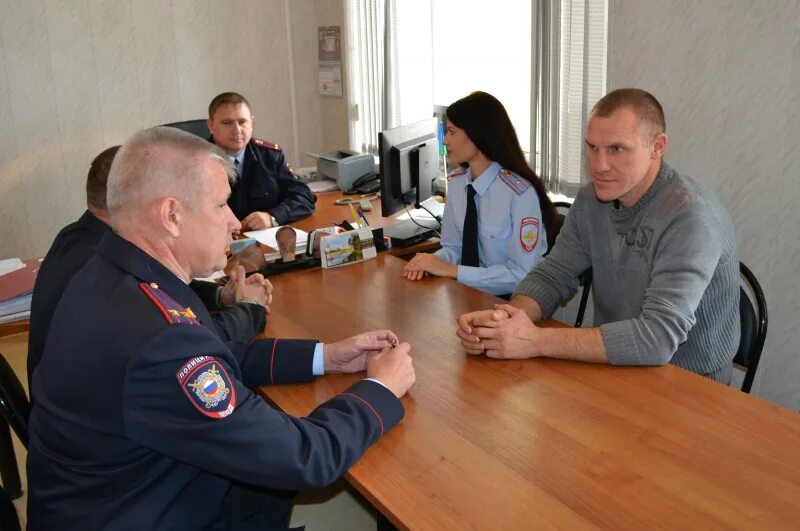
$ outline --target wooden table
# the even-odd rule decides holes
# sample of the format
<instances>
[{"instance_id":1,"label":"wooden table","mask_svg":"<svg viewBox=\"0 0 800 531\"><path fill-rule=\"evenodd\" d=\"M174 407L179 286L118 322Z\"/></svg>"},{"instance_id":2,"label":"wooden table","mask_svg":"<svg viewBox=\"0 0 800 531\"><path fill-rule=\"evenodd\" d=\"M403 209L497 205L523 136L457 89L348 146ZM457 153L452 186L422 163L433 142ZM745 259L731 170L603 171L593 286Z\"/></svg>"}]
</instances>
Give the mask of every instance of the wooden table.
<instances>
[{"instance_id":1,"label":"wooden table","mask_svg":"<svg viewBox=\"0 0 800 531\"><path fill-rule=\"evenodd\" d=\"M624 368L551 360L500 361L464 355L455 336L455 318L464 311L487 308L498 299L448 280L431 277L415 283L401 279L403 261L385 254L372 261L332 270L308 270L281 275L275 282L275 301L267 330L270 336L315 337L331 342L368 329L387 327L412 344L417 381L404 400L406 418L375 444L349 472L346 479L398 528L427 530L498 529L712 529L717 528L800 529L800 415L672 366L649 368ZM265 397L280 409L302 416L364 375L328 375L310 384L260 388Z\"/></svg>"},{"instance_id":2,"label":"wooden table","mask_svg":"<svg viewBox=\"0 0 800 531\"><path fill-rule=\"evenodd\" d=\"M346 205L336 205L334 201L344 197L358 199L358 195L345 196L341 191L318 193L315 213L309 217L299 221L291 223L290 225L308 232L314 229L332 225L345 219L352 220L350 208ZM409 258L418 252L428 252L440 248L440 238L431 238L425 242L404 248L395 247L387 251L392 255L405 258ZM371 200L373 207L372 211L364 212L371 227L380 228L387 227L397 222L394 218L383 218L381 212L380 198ZM29 331L29 319L0 324L0 337Z\"/></svg>"}]
</instances>

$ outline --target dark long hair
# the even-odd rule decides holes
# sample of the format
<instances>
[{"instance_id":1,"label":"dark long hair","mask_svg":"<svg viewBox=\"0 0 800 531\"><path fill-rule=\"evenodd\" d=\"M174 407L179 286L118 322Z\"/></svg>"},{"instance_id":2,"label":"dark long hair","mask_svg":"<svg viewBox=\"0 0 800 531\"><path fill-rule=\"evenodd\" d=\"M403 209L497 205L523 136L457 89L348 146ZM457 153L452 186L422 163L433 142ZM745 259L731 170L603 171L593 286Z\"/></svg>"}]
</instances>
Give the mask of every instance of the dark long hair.
<instances>
[{"instance_id":1,"label":"dark long hair","mask_svg":"<svg viewBox=\"0 0 800 531\"><path fill-rule=\"evenodd\" d=\"M503 168L512 171L526 180L532 185L538 196L544 225L551 241L556 211L546 192L545 186L526 161L514 128L502 103L493 96L485 92L477 91L449 105L446 111L446 119L457 127L463 130L479 151L489 159L499 163Z\"/></svg>"}]
</instances>

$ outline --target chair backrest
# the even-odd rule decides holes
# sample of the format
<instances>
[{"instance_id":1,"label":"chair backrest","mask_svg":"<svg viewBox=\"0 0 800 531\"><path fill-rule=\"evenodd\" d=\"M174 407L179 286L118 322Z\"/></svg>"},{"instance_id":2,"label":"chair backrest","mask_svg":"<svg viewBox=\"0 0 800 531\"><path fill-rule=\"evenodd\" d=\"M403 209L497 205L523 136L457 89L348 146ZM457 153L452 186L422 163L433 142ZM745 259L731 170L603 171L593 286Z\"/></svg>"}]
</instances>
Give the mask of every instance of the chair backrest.
<instances>
[{"instance_id":1,"label":"chair backrest","mask_svg":"<svg viewBox=\"0 0 800 531\"><path fill-rule=\"evenodd\" d=\"M741 336L738 350L734 359L735 363L747 368L741 390L747 393L750 392L760 359L767 332L768 318L766 299L760 284L753 273L744 263L740 262L740 270L743 286L740 287L740 304Z\"/></svg>"},{"instance_id":2,"label":"chair backrest","mask_svg":"<svg viewBox=\"0 0 800 531\"><path fill-rule=\"evenodd\" d=\"M574 327L581 327L583 322L585 312L591 288L592 278L592 270L591 267L578 276L582 287L582 291ZM552 248L566 218L567 212L571 207L571 204L567 202L554 202L554 206L556 210L556 215L553 225L554 230L552 235L548 234L548 255Z\"/></svg>"},{"instance_id":3,"label":"chair backrest","mask_svg":"<svg viewBox=\"0 0 800 531\"><path fill-rule=\"evenodd\" d=\"M31 407L23 386L4 356L0 353L0 413L5 420L12 428L26 448L28 447L29 436L28 423Z\"/></svg>"},{"instance_id":4,"label":"chair backrest","mask_svg":"<svg viewBox=\"0 0 800 531\"><path fill-rule=\"evenodd\" d=\"M560 232L566 217L568 211L571 206L571 204L567 202L553 202L556 212L552 225L551 231L548 231L548 248L547 255L551 251L555 242L556 238Z\"/></svg>"},{"instance_id":5,"label":"chair backrest","mask_svg":"<svg viewBox=\"0 0 800 531\"><path fill-rule=\"evenodd\" d=\"M164 126L173 127L193 134L202 138L207 139L211 136L211 134L208 128L206 119L195 119L197 120L192 120L163 124Z\"/></svg>"}]
</instances>

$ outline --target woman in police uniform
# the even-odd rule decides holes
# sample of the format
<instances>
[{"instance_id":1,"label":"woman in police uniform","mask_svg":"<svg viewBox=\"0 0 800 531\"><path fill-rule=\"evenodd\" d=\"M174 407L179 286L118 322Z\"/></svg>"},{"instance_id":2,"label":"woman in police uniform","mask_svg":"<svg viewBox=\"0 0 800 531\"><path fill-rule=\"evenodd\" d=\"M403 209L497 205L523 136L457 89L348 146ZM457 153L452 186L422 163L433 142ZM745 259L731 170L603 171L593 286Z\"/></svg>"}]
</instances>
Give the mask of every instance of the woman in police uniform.
<instances>
[{"instance_id":1,"label":"woman in police uniform","mask_svg":"<svg viewBox=\"0 0 800 531\"><path fill-rule=\"evenodd\" d=\"M504 107L496 98L486 92L474 92L449 106L446 113L447 127L444 141L451 161L463 167L448 177L448 190L442 225L442 248L433 254L418 253L405 267L404 278L419 281L425 273L453 278L469 286L497 295L509 295L522 279L548 251L547 229L555 217L555 211L542 183L527 163L512 124ZM468 214L468 203L473 195L475 208Z\"/></svg>"}]
</instances>

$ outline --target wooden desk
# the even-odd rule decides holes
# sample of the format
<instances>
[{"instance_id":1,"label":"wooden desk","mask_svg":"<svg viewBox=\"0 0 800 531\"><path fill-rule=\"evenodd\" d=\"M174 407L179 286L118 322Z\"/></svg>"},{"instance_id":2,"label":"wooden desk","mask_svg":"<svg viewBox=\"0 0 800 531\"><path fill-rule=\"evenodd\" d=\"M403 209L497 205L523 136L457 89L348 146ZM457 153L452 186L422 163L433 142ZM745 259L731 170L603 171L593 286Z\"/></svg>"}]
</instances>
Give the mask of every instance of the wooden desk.
<instances>
[{"instance_id":1,"label":"wooden desk","mask_svg":"<svg viewBox=\"0 0 800 531\"><path fill-rule=\"evenodd\" d=\"M398 528L431 530L556 528L563 529L708 529L712 528L797 529L800 522L800 415L672 366L649 368L623 368L549 360L500 361L464 355L455 336L455 317L465 311L485 308L498 299L439 277L412 283L401 279L402 260L381 254L376 260L332 270L308 270L282 275L275 283L275 301L267 330L269 336L312 337L332 341L369 329L388 327L412 344L417 381L403 401L407 415L348 472L347 479ZM269 401L288 413L302 416L364 375L329 375L309 384L260 388Z\"/></svg>"},{"instance_id":2,"label":"wooden desk","mask_svg":"<svg viewBox=\"0 0 800 531\"><path fill-rule=\"evenodd\" d=\"M308 218L289 224L307 232L320 227L330 226L345 219L351 220L352 216L349 207L345 205L336 205L335 200L345 197L358 199L358 195L345 196L340 191L318 193L315 213ZM440 238L432 238L427 241L419 244L404 248L395 247L387 251L392 255L405 258L411 258L415 253L434 251L440 247ZM371 227L378 228L387 227L397 222L392 218L382 218L380 199L372 199L373 210L364 213ZM29 319L7 323L0 323L0 337L29 331Z\"/></svg>"},{"instance_id":3,"label":"wooden desk","mask_svg":"<svg viewBox=\"0 0 800 531\"><path fill-rule=\"evenodd\" d=\"M315 213L305 219L289 224L292 226L308 232L314 229L333 225L345 219L352 222L352 214L348 205L335 205L336 200L342 198L358 199L360 195L345 195L339 191L325 192L316 194L318 198L315 208ZM394 247L388 251L391 255L403 257L411 257L418 252L426 252L438 249L440 245L440 238L432 238L427 241L419 244L404 248ZM380 198L370 200L373 210L364 213L370 226L374 228L385 228L398 222L393 218L386 218L382 217Z\"/></svg>"},{"instance_id":4,"label":"wooden desk","mask_svg":"<svg viewBox=\"0 0 800 531\"><path fill-rule=\"evenodd\" d=\"M30 325L29 319L20 320L6 323L0 323L0 337L3 337L21 333L27 333L29 329Z\"/></svg>"}]
</instances>

